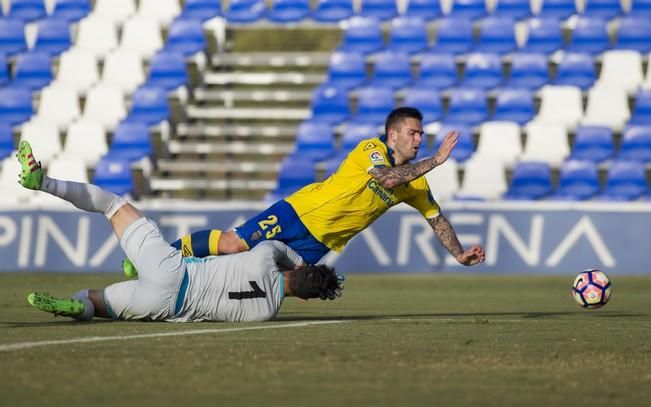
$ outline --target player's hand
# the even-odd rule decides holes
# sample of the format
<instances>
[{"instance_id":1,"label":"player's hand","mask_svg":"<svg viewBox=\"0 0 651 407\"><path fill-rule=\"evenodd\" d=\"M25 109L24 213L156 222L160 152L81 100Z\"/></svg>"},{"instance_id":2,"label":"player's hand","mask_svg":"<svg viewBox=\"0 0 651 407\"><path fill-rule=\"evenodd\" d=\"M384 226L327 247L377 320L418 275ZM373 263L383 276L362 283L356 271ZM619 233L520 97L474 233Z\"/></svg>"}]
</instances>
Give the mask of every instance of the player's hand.
<instances>
[{"instance_id":1,"label":"player's hand","mask_svg":"<svg viewBox=\"0 0 651 407\"><path fill-rule=\"evenodd\" d=\"M478 245L474 245L469 249L465 251L457 257L457 261L462 264L466 266L472 266L484 262L485 258L485 253L483 248Z\"/></svg>"},{"instance_id":2,"label":"player's hand","mask_svg":"<svg viewBox=\"0 0 651 407\"><path fill-rule=\"evenodd\" d=\"M436 161L436 165L440 165L444 163L449 157L453 149L456 145L458 141L459 132L455 130L448 133L443 140L439 148L434 157Z\"/></svg>"}]
</instances>

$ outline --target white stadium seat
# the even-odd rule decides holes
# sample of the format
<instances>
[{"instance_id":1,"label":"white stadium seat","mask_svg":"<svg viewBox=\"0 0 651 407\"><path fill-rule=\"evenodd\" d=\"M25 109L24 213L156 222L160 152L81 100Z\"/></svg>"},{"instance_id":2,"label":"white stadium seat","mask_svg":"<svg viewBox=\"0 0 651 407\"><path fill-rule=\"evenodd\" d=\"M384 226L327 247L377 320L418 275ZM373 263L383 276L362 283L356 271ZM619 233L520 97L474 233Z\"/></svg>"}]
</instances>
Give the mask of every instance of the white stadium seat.
<instances>
[{"instance_id":1,"label":"white stadium seat","mask_svg":"<svg viewBox=\"0 0 651 407\"><path fill-rule=\"evenodd\" d=\"M461 188L455 197L463 199L472 198L478 198L488 200L492 200L499 199L507 189L507 185L503 166L501 162L488 158L482 158L478 156L473 156L466 162L464 176Z\"/></svg>"},{"instance_id":2,"label":"white stadium seat","mask_svg":"<svg viewBox=\"0 0 651 407\"><path fill-rule=\"evenodd\" d=\"M116 24L122 23L135 13L136 9L136 5L134 0L96 0L92 15L101 17L109 20Z\"/></svg>"},{"instance_id":3,"label":"white stadium seat","mask_svg":"<svg viewBox=\"0 0 651 407\"><path fill-rule=\"evenodd\" d=\"M68 129L67 135L64 147L63 154L67 156L75 157L82 160L87 167L93 167L108 151L108 145L104 128L99 123L83 120L72 124Z\"/></svg>"},{"instance_id":4,"label":"white stadium seat","mask_svg":"<svg viewBox=\"0 0 651 407\"><path fill-rule=\"evenodd\" d=\"M81 115L79 100L75 90L65 85L55 83L43 89L40 95L40 100L37 115L37 119L54 125L59 129L65 129L71 123Z\"/></svg>"},{"instance_id":5,"label":"white stadium seat","mask_svg":"<svg viewBox=\"0 0 651 407\"><path fill-rule=\"evenodd\" d=\"M47 168L47 175L52 178L69 181L85 183L89 183L86 167L83 161L75 157L61 156L52 161ZM40 206L47 207L60 207L71 208L75 207L71 203L60 198L47 193L39 193L30 201Z\"/></svg>"},{"instance_id":6,"label":"white stadium seat","mask_svg":"<svg viewBox=\"0 0 651 407\"><path fill-rule=\"evenodd\" d=\"M534 117L534 121L539 122L558 124L562 125L568 129L575 127L579 122L583 116L583 106L581 90L577 87L571 86L552 86L548 85L543 87L540 92L541 98L541 105L538 115Z\"/></svg>"},{"instance_id":7,"label":"white stadium seat","mask_svg":"<svg viewBox=\"0 0 651 407\"><path fill-rule=\"evenodd\" d=\"M38 158L42 163L46 167L55 157L61 153L62 149L62 145L60 135L56 126L46 122L37 120L31 120L23 125L21 128L21 140L27 140L33 145L38 147Z\"/></svg>"},{"instance_id":8,"label":"white stadium seat","mask_svg":"<svg viewBox=\"0 0 651 407\"><path fill-rule=\"evenodd\" d=\"M117 49L106 57L103 70L102 79L102 83L109 86L113 86L119 88L124 94L130 94L146 80L145 76L142 58L136 53L121 49Z\"/></svg>"},{"instance_id":9,"label":"white stadium seat","mask_svg":"<svg viewBox=\"0 0 651 407\"><path fill-rule=\"evenodd\" d=\"M601 72L595 86L604 86L620 88L630 93L634 91L643 83L642 58L639 52L631 50L615 50L605 52L603 55Z\"/></svg>"},{"instance_id":10,"label":"white stadium seat","mask_svg":"<svg viewBox=\"0 0 651 407\"><path fill-rule=\"evenodd\" d=\"M135 15L153 19L161 26L166 26L170 24L173 19L181 13L181 7L178 0L140 0L138 10Z\"/></svg>"},{"instance_id":11,"label":"white stadium seat","mask_svg":"<svg viewBox=\"0 0 651 407\"><path fill-rule=\"evenodd\" d=\"M98 82L99 78L99 72L97 60L94 54L86 49L78 48L74 48L62 54L60 60L55 82L73 89L80 94L85 94L92 86Z\"/></svg>"},{"instance_id":12,"label":"white stadium seat","mask_svg":"<svg viewBox=\"0 0 651 407\"><path fill-rule=\"evenodd\" d=\"M128 50L137 53L144 59L150 59L163 45L163 38L160 28L155 20L148 18L140 17L128 20L124 25L120 45L120 49Z\"/></svg>"},{"instance_id":13,"label":"white stadium seat","mask_svg":"<svg viewBox=\"0 0 651 407\"><path fill-rule=\"evenodd\" d=\"M118 36L116 27L112 21L102 18L96 17L92 15L81 20L79 27L76 41L73 49L81 49L91 53L97 58L102 59L112 50L118 46Z\"/></svg>"},{"instance_id":14,"label":"white stadium seat","mask_svg":"<svg viewBox=\"0 0 651 407\"><path fill-rule=\"evenodd\" d=\"M0 195L0 204L5 205L22 205L31 201L37 192L22 187L18 182L19 176L21 169L19 162L15 159L15 153L13 153L2 161L0 171L0 189L2 192Z\"/></svg>"},{"instance_id":15,"label":"white stadium seat","mask_svg":"<svg viewBox=\"0 0 651 407\"><path fill-rule=\"evenodd\" d=\"M483 158L499 160L503 165L510 165L514 163L522 152L522 148L520 128L518 124L513 122L505 122L496 121L492 122L485 122L480 126L478 147L475 154Z\"/></svg>"},{"instance_id":16,"label":"white stadium seat","mask_svg":"<svg viewBox=\"0 0 651 407\"><path fill-rule=\"evenodd\" d=\"M625 89L612 87L603 85L601 86L597 85L589 91L588 100L585 116L582 122L583 125L606 126L617 132L621 132L625 124L630 118L630 110L628 104L628 97Z\"/></svg>"},{"instance_id":17,"label":"white stadium seat","mask_svg":"<svg viewBox=\"0 0 651 407\"><path fill-rule=\"evenodd\" d=\"M428 172L425 176L435 199L439 202L450 200L459 189L458 168L456 161L450 158L442 165Z\"/></svg>"},{"instance_id":18,"label":"white stadium seat","mask_svg":"<svg viewBox=\"0 0 651 407\"><path fill-rule=\"evenodd\" d=\"M119 121L125 117L127 112L123 95L121 91L117 88L100 84L89 91L87 95L83 116L84 119L95 121L100 124L106 129L111 129L115 127Z\"/></svg>"},{"instance_id":19,"label":"white stadium seat","mask_svg":"<svg viewBox=\"0 0 651 407\"><path fill-rule=\"evenodd\" d=\"M559 166L564 159L570 154L570 148L568 140L567 131L563 125L547 123L531 123L526 126L527 136L523 154L520 159L523 161L541 161L546 162L552 166Z\"/></svg>"}]
</instances>

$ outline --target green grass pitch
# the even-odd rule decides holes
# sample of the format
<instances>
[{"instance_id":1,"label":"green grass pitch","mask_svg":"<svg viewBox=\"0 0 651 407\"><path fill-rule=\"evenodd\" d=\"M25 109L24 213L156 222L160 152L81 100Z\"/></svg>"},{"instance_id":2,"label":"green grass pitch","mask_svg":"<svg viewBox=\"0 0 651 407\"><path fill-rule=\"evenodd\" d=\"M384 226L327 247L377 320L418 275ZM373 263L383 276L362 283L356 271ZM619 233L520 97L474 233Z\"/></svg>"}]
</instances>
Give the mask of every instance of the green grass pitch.
<instances>
[{"instance_id":1,"label":"green grass pitch","mask_svg":"<svg viewBox=\"0 0 651 407\"><path fill-rule=\"evenodd\" d=\"M46 290L56 295L67 295L81 288L99 287L118 280L118 274L74 274L0 273L0 398L3 406L34 405L180 405L350 406L354 405L491 406L647 406L651 397L651 278L611 276L614 292L610 303L601 309L588 311L575 304L570 295L571 276L419 275L348 275L344 297L334 302L313 300L303 304L290 297L274 322L249 324L199 323L190 324L105 322L77 323L29 308L24 296L32 290Z\"/></svg>"}]
</instances>

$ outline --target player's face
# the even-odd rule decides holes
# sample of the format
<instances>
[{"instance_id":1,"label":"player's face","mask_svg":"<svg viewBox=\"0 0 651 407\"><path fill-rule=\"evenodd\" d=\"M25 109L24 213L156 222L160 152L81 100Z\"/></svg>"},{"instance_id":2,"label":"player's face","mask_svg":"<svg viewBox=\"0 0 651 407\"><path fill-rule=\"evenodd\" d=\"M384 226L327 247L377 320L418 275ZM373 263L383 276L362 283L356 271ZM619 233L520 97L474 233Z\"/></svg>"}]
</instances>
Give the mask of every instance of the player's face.
<instances>
[{"instance_id":1,"label":"player's face","mask_svg":"<svg viewBox=\"0 0 651 407\"><path fill-rule=\"evenodd\" d=\"M396 141L394 149L401 162L406 162L415 158L419 150L423 137L423 131L422 124L419 120L412 118L405 118L402 122L398 129L394 129L395 133Z\"/></svg>"}]
</instances>

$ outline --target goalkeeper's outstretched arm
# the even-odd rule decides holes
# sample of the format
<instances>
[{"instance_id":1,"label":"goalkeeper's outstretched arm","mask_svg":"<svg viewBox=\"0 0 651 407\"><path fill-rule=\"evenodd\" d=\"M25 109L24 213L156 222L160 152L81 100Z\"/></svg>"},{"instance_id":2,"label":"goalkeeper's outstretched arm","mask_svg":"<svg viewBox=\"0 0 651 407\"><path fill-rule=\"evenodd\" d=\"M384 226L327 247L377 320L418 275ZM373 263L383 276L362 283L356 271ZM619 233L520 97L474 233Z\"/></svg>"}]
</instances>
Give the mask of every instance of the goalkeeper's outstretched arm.
<instances>
[{"instance_id":1,"label":"goalkeeper's outstretched arm","mask_svg":"<svg viewBox=\"0 0 651 407\"><path fill-rule=\"evenodd\" d=\"M451 224L443 214L440 214L436 217L427 219L428 222L439 240L443 245L455 258L459 263L468 266L475 265L484 261L485 257L484 249L478 245L473 245L469 250L464 250Z\"/></svg>"}]
</instances>

